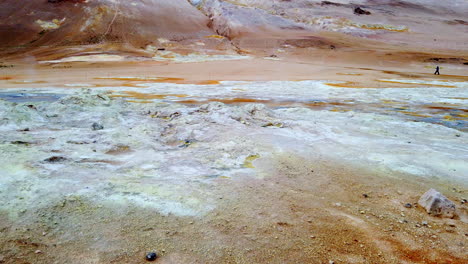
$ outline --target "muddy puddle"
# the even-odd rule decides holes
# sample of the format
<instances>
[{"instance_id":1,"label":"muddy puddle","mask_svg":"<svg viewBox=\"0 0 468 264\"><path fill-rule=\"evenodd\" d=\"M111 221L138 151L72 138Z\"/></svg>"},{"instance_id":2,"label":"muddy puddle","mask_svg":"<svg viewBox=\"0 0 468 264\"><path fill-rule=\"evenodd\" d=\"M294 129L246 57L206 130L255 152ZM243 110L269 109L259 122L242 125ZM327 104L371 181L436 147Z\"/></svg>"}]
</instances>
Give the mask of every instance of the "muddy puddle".
<instances>
[{"instance_id":1,"label":"muddy puddle","mask_svg":"<svg viewBox=\"0 0 468 264\"><path fill-rule=\"evenodd\" d=\"M1 93L0 94L0 99L16 103L40 102L52 102L56 101L65 96L65 94L51 93L33 93L3 92Z\"/></svg>"}]
</instances>

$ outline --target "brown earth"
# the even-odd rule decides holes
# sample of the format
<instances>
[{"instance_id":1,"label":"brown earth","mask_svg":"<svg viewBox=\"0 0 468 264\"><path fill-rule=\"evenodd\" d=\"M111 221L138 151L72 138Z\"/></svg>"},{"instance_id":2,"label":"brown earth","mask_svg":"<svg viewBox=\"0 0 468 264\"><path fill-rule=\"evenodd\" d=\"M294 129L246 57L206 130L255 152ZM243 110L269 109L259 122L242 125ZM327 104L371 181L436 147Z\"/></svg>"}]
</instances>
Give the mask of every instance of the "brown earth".
<instances>
[{"instance_id":1,"label":"brown earth","mask_svg":"<svg viewBox=\"0 0 468 264\"><path fill-rule=\"evenodd\" d=\"M454 200L467 191L454 189L450 184L404 177L406 175L390 175L377 169L361 168L330 160L324 160L318 157L301 158L292 153L281 155L265 164L259 164L257 171L269 174L263 179L244 177L217 180L212 187L212 195L220 200L218 208L204 217L189 217L165 216L149 210L97 206L84 200L65 200L56 205L25 213L21 222L12 223L3 215L0 223L2 263L143 263L146 252L156 250L161 256L156 263L327 263L331 260L340 263L467 263L466 245L467 225L459 221L430 217L416 205L419 195L430 187L436 187ZM403 206L409 202L415 207L408 209ZM73 237L64 237L72 231Z\"/></svg>"}]
</instances>

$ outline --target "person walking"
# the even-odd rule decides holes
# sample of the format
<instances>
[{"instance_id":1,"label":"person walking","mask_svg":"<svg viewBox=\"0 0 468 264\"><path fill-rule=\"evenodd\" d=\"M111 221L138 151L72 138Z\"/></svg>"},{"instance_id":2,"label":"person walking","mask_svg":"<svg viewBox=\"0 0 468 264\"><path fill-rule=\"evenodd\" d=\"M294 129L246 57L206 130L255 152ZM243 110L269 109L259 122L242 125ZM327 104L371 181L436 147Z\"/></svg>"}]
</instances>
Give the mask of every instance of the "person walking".
<instances>
[{"instance_id":1,"label":"person walking","mask_svg":"<svg viewBox=\"0 0 468 264\"><path fill-rule=\"evenodd\" d=\"M439 66L436 66L436 70L434 74L436 75L440 75L439 70Z\"/></svg>"}]
</instances>

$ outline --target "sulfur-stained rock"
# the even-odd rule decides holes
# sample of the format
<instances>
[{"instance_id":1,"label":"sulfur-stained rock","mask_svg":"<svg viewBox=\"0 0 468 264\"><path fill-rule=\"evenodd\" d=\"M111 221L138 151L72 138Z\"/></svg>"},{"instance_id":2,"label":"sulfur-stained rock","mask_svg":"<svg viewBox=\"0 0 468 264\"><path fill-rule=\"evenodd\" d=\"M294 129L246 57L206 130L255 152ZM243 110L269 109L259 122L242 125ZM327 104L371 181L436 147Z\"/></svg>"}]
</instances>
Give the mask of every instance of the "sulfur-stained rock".
<instances>
[{"instance_id":1,"label":"sulfur-stained rock","mask_svg":"<svg viewBox=\"0 0 468 264\"><path fill-rule=\"evenodd\" d=\"M434 216L438 216L446 218L452 218L456 215L456 211L455 204L439 192L434 189L430 189L420 197L418 204L422 206L428 213Z\"/></svg>"}]
</instances>

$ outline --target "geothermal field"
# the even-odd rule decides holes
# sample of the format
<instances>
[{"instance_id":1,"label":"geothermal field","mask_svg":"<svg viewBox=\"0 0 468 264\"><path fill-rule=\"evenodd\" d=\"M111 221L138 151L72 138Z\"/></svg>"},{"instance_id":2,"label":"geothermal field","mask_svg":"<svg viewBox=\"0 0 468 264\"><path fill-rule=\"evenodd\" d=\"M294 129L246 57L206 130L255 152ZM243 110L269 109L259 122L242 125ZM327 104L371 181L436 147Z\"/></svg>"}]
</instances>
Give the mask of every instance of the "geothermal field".
<instances>
[{"instance_id":1,"label":"geothermal field","mask_svg":"<svg viewBox=\"0 0 468 264\"><path fill-rule=\"evenodd\" d=\"M358 0L354 1L276 0L157 0L131 1L109 0L4 0L0 2L0 264L203 263L310 263L314 264L383 263L468 264L468 2L464 0Z\"/></svg>"}]
</instances>

